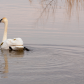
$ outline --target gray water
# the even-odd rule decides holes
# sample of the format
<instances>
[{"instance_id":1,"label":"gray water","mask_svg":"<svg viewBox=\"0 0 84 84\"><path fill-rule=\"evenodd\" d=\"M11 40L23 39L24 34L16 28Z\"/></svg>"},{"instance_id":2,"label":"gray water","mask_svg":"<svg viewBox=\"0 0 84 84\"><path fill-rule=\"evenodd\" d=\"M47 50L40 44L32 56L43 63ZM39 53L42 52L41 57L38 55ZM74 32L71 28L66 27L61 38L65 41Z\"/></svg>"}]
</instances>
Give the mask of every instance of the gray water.
<instances>
[{"instance_id":1,"label":"gray water","mask_svg":"<svg viewBox=\"0 0 84 84\"><path fill-rule=\"evenodd\" d=\"M13 38L20 37L22 38L24 42L24 46L25 46L31 50L29 51L14 51L4 50L0 50L0 84L49 84L84 84L84 27L84 5L83 7L84 1L82 0L33 0L12 0L14 1L8 0L7 2L4 0L0 2L0 18L7 17L9 22L8 29L8 38ZM2 40L4 28L4 24L2 22L0 25L0 43Z\"/></svg>"}]
</instances>

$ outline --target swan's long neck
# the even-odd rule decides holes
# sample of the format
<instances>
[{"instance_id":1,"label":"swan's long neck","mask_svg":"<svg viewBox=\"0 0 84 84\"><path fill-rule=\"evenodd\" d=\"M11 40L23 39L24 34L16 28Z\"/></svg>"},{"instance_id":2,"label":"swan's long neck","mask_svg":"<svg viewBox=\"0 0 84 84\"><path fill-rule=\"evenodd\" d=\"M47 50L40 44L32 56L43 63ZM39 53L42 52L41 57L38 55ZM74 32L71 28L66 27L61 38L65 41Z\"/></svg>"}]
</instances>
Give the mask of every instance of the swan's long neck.
<instances>
[{"instance_id":1,"label":"swan's long neck","mask_svg":"<svg viewBox=\"0 0 84 84\"><path fill-rule=\"evenodd\" d=\"M5 25L4 31L3 40L1 41L5 41L7 38L7 30L8 22L4 23Z\"/></svg>"}]
</instances>

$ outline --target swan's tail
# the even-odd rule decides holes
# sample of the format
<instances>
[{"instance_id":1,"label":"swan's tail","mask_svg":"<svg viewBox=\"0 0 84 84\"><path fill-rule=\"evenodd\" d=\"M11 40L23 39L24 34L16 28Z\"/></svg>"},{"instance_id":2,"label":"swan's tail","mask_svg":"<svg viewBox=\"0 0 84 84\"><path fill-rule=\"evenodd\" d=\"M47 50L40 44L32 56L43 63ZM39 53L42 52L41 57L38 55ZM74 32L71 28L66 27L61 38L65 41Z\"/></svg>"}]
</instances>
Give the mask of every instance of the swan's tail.
<instances>
[{"instance_id":1,"label":"swan's tail","mask_svg":"<svg viewBox=\"0 0 84 84\"><path fill-rule=\"evenodd\" d=\"M28 48L24 47L24 50L30 51Z\"/></svg>"}]
</instances>

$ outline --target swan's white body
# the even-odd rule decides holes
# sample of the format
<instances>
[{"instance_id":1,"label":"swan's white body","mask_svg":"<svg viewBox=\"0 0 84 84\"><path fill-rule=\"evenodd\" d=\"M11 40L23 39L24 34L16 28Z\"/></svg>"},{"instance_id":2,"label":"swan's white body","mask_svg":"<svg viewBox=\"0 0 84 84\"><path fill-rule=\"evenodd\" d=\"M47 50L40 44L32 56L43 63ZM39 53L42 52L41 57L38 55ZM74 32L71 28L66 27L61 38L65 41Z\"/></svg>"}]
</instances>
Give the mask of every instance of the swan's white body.
<instances>
[{"instance_id":1,"label":"swan's white body","mask_svg":"<svg viewBox=\"0 0 84 84\"><path fill-rule=\"evenodd\" d=\"M21 38L8 39L7 38L7 30L8 22L7 18L2 18L0 21L1 22L5 24L5 26L3 38L1 45L1 49L9 49L10 46L13 50L23 50L24 49L23 42Z\"/></svg>"},{"instance_id":2,"label":"swan's white body","mask_svg":"<svg viewBox=\"0 0 84 84\"><path fill-rule=\"evenodd\" d=\"M8 39L3 42L1 46L2 49L9 49L9 45L13 50L22 50L24 48L22 39L20 38L16 38L12 39Z\"/></svg>"}]
</instances>

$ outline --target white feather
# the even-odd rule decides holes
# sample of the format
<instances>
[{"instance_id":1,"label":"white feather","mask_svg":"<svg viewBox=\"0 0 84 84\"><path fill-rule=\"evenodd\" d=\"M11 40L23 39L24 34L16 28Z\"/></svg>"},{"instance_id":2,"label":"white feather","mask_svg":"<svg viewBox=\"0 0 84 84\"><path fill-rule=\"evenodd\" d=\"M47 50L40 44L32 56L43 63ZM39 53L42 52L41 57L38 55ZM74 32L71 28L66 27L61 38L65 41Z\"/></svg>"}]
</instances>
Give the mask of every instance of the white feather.
<instances>
[{"instance_id":1,"label":"white feather","mask_svg":"<svg viewBox=\"0 0 84 84\"><path fill-rule=\"evenodd\" d=\"M21 38L16 38L12 39L9 39L5 40L1 46L2 49L9 49L9 45L10 47L13 46L15 46L17 49L16 45L17 46L20 48L20 46L23 46L23 42ZM13 48L14 48L15 47L13 47Z\"/></svg>"}]
</instances>

